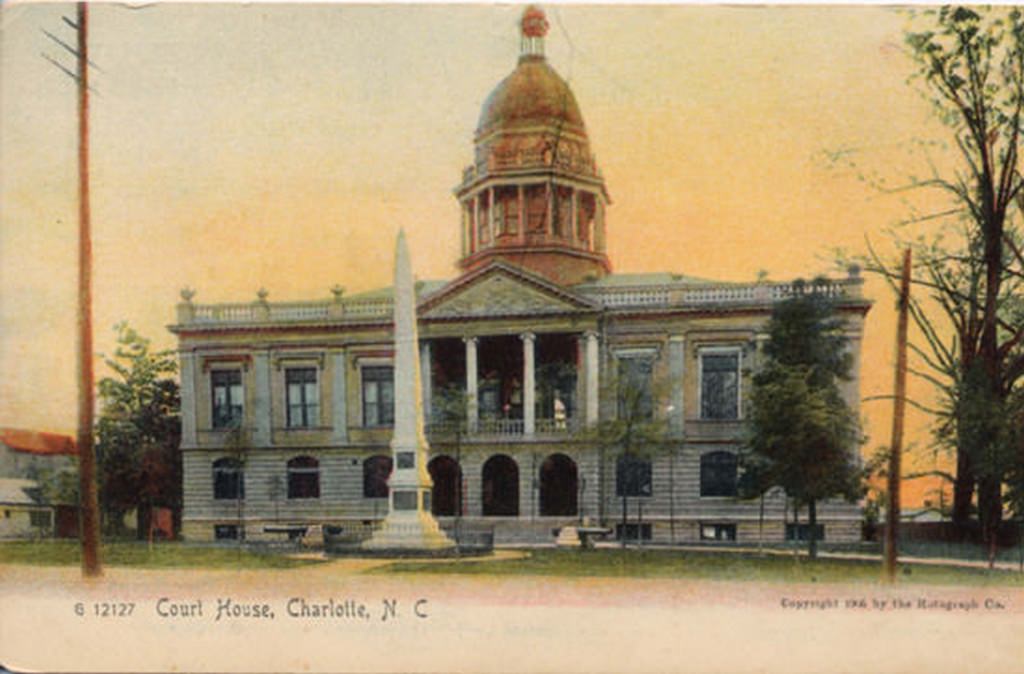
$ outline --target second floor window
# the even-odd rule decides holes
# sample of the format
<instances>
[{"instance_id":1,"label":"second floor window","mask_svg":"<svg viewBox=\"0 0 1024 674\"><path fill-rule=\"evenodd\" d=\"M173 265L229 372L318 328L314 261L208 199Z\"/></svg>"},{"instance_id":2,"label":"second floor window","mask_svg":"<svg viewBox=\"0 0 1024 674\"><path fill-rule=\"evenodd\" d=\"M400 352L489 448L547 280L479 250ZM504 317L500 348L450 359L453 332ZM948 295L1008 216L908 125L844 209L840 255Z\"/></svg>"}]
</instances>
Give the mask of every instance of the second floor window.
<instances>
[{"instance_id":1,"label":"second floor window","mask_svg":"<svg viewBox=\"0 0 1024 674\"><path fill-rule=\"evenodd\" d=\"M653 361L648 358L632 358L622 358L619 362L618 403L619 418L623 420L644 421L652 419L654 410L653 403L652 383Z\"/></svg>"},{"instance_id":2,"label":"second floor window","mask_svg":"<svg viewBox=\"0 0 1024 674\"><path fill-rule=\"evenodd\" d=\"M363 368L362 372L363 424L368 427L393 425L394 416L394 394L393 367L371 367Z\"/></svg>"},{"instance_id":3,"label":"second floor window","mask_svg":"<svg viewBox=\"0 0 1024 674\"><path fill-rule=\"evenodd\" d=\"M319 392L317 384L317 370L313 368L291 368L286 370L287 427L311 427L318 425L319 415Z\"/></svg>"},{"instance_id":4,"label":"second floor window","mask_svg":"<svg viewBox=\"0 0 1024 674\"><path fill-rule=\"evenodd\" d=\"M217 428L231 428L241 423L243 415L243 390L240 370L212 370L211 374L212 396L212 427Z\"/></svg>"},{"instance_id":5,"label":"second floor window","mask_svg":"<svg viewBox=\"0 0 1024 674\"><path fill-rule=\"evenodd\" d=\"M701 355L701 418L712 420L734 420L739 418L739 352L730 353L706 353Z\"/></svg>"}]
</instances>

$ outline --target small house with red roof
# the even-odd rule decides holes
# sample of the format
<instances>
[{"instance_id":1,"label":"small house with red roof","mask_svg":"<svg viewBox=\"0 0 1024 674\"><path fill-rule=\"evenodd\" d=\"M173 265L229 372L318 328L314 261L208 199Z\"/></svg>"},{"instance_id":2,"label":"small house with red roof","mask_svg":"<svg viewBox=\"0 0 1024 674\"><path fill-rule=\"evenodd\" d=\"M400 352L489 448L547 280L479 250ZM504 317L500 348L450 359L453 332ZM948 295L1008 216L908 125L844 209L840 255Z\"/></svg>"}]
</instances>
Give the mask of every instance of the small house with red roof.
<instances>
[{"instance_id":1,"label":"small house with red roof","mask_svg":"<svg viewBox=\"0 0 1024 674\"><path fill-rule=\"evenodd\" d=\"M10 428L0 428L0 477L9 478L24 478L34 471L45 467L53 470L70 469L73 465L72 459L77 453L75 441L71 436L48 432Z\"/></svg>"}]
</instances>

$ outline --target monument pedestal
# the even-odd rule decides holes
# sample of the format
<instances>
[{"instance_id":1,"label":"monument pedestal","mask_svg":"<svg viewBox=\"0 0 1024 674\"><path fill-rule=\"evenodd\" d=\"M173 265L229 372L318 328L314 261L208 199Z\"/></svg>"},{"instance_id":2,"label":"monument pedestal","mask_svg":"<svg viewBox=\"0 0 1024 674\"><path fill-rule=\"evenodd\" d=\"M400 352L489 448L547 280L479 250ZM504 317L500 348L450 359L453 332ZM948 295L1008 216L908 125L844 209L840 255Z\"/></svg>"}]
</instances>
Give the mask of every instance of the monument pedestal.
<instances>
[{"instance_id":1,"label":"monument pedestal","mask_svg":"<svg viewBox=\"0 0 1024 674\"><path fill-rule=\"evenodd\" d=\"M455 545L441 529L430 511L430 488L396 488L391 495L391 506L382 526L370 539L363 543L363 549L370 551L391 552L398 554L432 553L454 549Z\"/></svg>"}]
</instances>

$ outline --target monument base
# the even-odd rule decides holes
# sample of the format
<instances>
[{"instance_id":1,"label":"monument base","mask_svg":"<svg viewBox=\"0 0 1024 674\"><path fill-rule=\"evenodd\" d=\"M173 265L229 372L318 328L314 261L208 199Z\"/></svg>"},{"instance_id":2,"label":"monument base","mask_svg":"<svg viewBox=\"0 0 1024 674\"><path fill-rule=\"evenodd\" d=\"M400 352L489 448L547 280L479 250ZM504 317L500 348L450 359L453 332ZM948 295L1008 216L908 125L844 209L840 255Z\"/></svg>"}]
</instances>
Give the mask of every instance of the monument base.
<instances>
[{"instance_id":1,"label":"monument base","mask_svg":"<svg viewBox=\"0 0 1024 674\"><path fill-rule=\"evenodd\" d=\"M436 520L428 513L416 513L411 516L392 513L385 519L381 528L374 532L373 536L362 544L362 549L371 552L406 554L441 552L455 549L455 544L440 528Z\"/></svg>"}]
</instances>

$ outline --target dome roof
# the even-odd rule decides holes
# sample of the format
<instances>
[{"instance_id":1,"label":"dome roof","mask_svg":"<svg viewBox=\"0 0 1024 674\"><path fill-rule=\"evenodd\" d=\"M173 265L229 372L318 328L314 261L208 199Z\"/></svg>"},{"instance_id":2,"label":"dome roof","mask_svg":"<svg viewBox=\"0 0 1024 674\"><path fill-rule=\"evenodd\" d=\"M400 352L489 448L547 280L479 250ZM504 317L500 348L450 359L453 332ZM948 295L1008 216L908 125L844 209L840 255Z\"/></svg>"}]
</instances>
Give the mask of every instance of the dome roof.
<instances>
[{"instance_id":1,"label":"dome roof","mask_svg":"<svg viewBox=\"0 0 1024 674\"><path fill-rule=\"evenodd\" d=\"M477 129L478 137L493 131L540 126L549 126L585 135L584 122L574 95L568 85L548 64L542 56L523 56L515 70L494 89L484 102Z\"/></svg>"}]
</instances>

